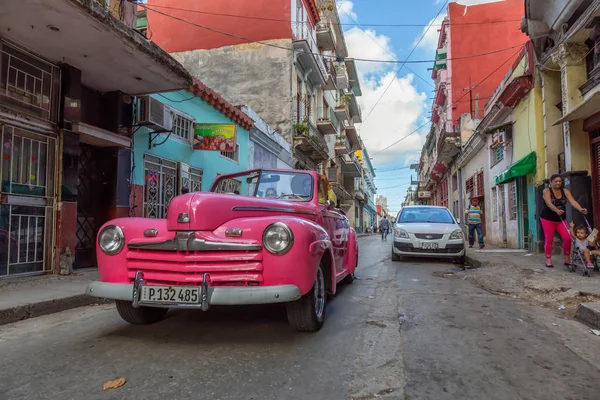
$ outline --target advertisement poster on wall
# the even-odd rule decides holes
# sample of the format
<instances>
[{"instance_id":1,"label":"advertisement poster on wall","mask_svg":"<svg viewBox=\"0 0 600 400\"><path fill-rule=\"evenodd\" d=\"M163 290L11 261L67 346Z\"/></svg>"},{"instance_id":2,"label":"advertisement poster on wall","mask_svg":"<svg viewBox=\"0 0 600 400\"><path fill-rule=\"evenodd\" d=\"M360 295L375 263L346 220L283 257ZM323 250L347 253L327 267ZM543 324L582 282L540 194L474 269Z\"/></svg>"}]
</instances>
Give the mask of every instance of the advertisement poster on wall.
<instances>
[{"instance_id":1,"label":"advertisement poster on wall","mask_svg":"<svg viewBox=\"0 0 600 400\"><path fill-rule=\"evenodd\" d=\"M203 150L229 152L234 152L236 149L236 124L220 124L196 123L194 126L194 133L192 139L192 146L194 150Z\"/></svg>"}]
</instances>

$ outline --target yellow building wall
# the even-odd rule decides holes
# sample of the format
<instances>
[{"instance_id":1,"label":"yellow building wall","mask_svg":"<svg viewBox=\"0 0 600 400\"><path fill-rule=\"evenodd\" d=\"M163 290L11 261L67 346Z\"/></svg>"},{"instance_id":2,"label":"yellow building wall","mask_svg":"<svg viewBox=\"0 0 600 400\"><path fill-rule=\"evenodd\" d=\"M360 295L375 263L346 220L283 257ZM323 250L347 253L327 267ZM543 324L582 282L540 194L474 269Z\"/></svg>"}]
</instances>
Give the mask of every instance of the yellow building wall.
<instances>
[{"instance_id":1,"label":"yellow building wall","mask_svg":"<svg viewBox=\"0 0 600 400\"><path fill-rule=\"evenodd\" d=\"M543 136L544 134L543 125L542 102L542 94L541 89L538 85L522 100L518 104L513 110L513 151L514 157L513 164L532 152L536 152L537 158L536 182L540 182L544 180L545 170L544 165L545 161L544 156Z\"/></svg>"}]
</instances>

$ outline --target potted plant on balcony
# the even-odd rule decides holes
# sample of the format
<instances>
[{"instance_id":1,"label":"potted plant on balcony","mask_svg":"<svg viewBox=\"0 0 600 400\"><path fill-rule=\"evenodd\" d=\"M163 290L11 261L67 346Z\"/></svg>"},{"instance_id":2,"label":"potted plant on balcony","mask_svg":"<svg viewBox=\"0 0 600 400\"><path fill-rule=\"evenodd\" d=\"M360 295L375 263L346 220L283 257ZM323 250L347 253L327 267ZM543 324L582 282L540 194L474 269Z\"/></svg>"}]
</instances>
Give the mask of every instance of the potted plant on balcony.
<instances>
[{"instance_id":1,"label":"potted plant on balcony","mask_svg":"<svg viewBox=\"0 0 600 400\"><path fill-rule=\"evenodd\" d=\"M307 125L306 121L302 121L304 122L300 122L293 125L294 132L298 135L302 135L300 136L306 135L308 134L309 128L308 123Z\"/></svg>"},{"instance_id":2,"label":"potted plant on balcony","mask_svg":"<svg viewBox=\"0 0 600 400\"><path fill-rule=\"evenodd\" d=\"M344 93L340 96L338 106L337 104L336 108L345 108L348 104L350 101L350 95L346 93Z\"/></svg>"},{"instance_id":3,"label":"potted plant on balcony","mask_svg":"<svg viewBox=\"0 0 600 400\"><path fill-rule=\"evenodd\" d=\"M317 7L320 12L328 11L332 11L335 10L335 4L330 0L326 1L321 1Z\"/></svg>"}]
</instances>

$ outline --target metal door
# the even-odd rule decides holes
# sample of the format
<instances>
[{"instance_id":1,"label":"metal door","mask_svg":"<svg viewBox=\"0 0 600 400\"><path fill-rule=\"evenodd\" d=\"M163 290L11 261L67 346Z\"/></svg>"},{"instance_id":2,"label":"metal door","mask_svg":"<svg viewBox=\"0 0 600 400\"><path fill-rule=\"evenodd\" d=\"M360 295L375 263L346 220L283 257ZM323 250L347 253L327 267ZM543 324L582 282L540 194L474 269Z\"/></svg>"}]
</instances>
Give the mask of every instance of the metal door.
<instances>
[{"instance_id":1,"label":"metal door","mask_svg":"<svg viewBox=\"0 0 600 400\"><path fill-rule=\"evenodd\" d=\"M503 241L502 245L507 248L507 229L506 220L507 222L506 203L507 205L506 198L505 185L499 185L500 190L499 193L499 213L500 211L499 220L500 228L502 240Z\"/></svg>"},{"instance_id":2,"label":"metal door","mask_svg":"<svg viewBox=\"0 0 600 400\"><path fill-rule=\"evenodd\" d=\"M0 225L0 278L42 273L51 267L55 226L53 207L54 203L55 163L56 139L8 125L0 125L0 132L2 136L1 188Z\"/></svg>"},{"instance_id":3,"label":"metal door","mask_svg":"<svg viewBox=\"0 0 600 400\"><path fill-rule=\"evenodd\" d=\"M144 191L144 217L151 218L165 218L168 206L178 191L177 184L177 174L178 170L176 162L145 153L144 158L145 186Z\"/></svg>"},{"instance_id":4,"label":"metal door","mask_svg":"<svg viewBox=\"0 0 600 400\"><path fill-rule=\"evenodd\" d=\"M95 253L95 239L98 227L97 220L97 213L101 205L101 196L98 196L98 191L94 189L95 185L100 184L97 174L98 174L97 156L95 147L81 143L80 148L80 154L78 160L77 210L75 261L74 268L82 268L95 266L96 262Z\"/></svg>"}]
</instances>

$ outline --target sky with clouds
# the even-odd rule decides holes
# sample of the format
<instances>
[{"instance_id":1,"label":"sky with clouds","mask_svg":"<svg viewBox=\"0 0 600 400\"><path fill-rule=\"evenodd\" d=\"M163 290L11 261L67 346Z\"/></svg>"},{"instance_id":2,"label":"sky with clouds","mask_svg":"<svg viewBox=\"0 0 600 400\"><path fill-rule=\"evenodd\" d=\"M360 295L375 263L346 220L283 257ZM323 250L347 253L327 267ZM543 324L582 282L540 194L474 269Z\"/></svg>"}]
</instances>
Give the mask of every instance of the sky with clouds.
<instances>
[{"instance_id":1,"label":"sky with clouds","mask_svg":"<svg viewBox=\"0 0 600 400\"><path fill-rule=\"evenodd\" d=\"M375 182L378 188L378 193L387 196L390 210L397 212L409 186L411 174L416 174L407 167L412 163L418 162L420 154L429 126L425 127L390 148L386 148L427 122L434 88L429 64L406 64L394 78L400 66L396 64L363 62L357 61L363 95L358 98L362 109L363 124L359 125L359 132L372 158L376 174ZM343 26L350 57L381 60L405 60L426 31L426 27L385 27L372 25L399 24L433 24L411 55L410 60L429 60L434 58L440 24L446 14L446 7L439 17L435 18L445 1L441 0L407 1L389 0L338 0L337 5L342 24L360 24ZM460 4L473 5L503 0L457 0Z\"/></svg>"}]
</instances>

